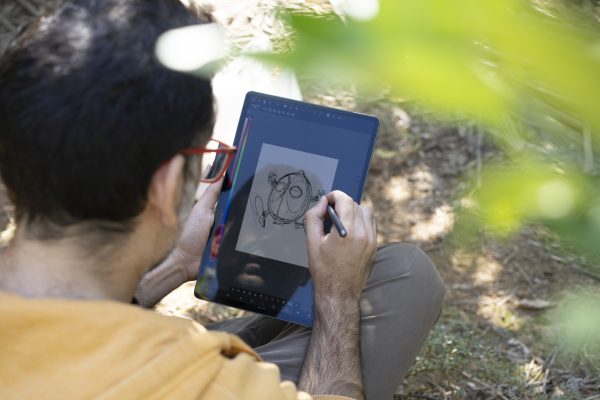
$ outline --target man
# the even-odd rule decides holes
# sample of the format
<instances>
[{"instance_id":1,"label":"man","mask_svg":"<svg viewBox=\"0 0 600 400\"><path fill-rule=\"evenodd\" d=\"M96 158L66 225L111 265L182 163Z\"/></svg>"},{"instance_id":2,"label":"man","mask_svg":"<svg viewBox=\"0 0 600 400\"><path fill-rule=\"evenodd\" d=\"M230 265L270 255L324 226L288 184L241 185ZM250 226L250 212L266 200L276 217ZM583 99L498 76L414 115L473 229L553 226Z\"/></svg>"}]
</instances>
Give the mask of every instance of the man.
<instances>
[{"instance_id":1,"label":"man","mask_svg":"<svg viewBox=\"0 0 600 400\"><path fill-rule=\"evenodd\" d=\"M12 42L0 63L0 172L15 208L16 234L0 257L0 398L114 398L297 399L322 398L388 399L406 373L439 314L444 291L439 275L427 257L416 248L404 245L385 246L376 251L376 230L372 214L340 191L327 194L305 216L310 271L315 286L315 322L312 330L289 324L272 335L273 319L259 317L225 323L209 331L192 321L161 316L130 303L134 295L143 306L150 306L181 283L194 279L209 230L220 183L212 184L190 212L201 159L180 154L184 148L206 146L214 118L210 82L160 68L153 55L154 43L163 31L201 22L175 0L71 0L29 26ZM324 235L323 222L327 201L333 203L349 233L343 240L334 232ZM235 336L214 330L220 328L237 332L255 342L255 351ZM181 222L189 215L180 238Z\"/></svg>"}]
</instances>

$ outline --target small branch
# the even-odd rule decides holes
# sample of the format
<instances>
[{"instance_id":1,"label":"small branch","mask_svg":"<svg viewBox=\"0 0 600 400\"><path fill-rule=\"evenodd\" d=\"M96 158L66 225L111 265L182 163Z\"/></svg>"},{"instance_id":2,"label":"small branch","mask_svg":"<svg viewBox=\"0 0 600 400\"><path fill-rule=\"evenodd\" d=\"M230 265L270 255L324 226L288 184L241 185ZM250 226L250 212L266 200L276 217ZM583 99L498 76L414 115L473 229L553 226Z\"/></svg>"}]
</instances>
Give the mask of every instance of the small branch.
<instances>
[{"instance_id":1,"label":"small branch","mask_svg":"<svg viewBox=\"0 0 600 400\"><path fill-rule=\"evenodd\" d=\"M551 369L555 361L555 359L558 353L558 349L554 349L551 353L549 357L544 361L542 367L544 371L544 375L542 383L542 389L545 394L548 388L549 378L551 371Z\"/></svg>"},{"instance_id":2,"label":"small branch","mask_svg":"<svg viewBox=\"0 0 600 400\"><path fill-rule=\"evenodd\" d=\"M22 6L25 9L33 16L37 16L39 14L39 10L27 0L16 0L16 2Z\"/></svg>"},{"instance_id":3,"label":"small branch","mask_svg":"<svg viewBox=\"0 0 600 400\"><path fill-rule=\"evenodd\" d=\"M600 275L594 273L583 267L578 266L573 264L568 264L569 266L577 272L581 274L589 277L595 280L600 282Z\"/></svg>"},{"instance_id":4,"label":"small branch","mask_svg":"<svg viewBox=\"0 0 600 400\"><path fill-rule=\"evenodd\" d=\"M583 166L584 172L589 173L593 172L594 166L594 158L593 149L592 136L590 130L590 128L586 125L583 132L583 140L584 160L584 164Z\"/></svg>"},{"instance_id":5,"label":"small branch","mask_svg":"<svg viewBox=\"0 0 600 400\"><path fill-rule=\"evenodd\" d=\"M438 400L437 398L425 395L413 394L406 394L402 397L421 399L428 400Z\"/></svg>"},{"instance_id":6,"label":"small branch","mask_svg":"<svg viewBox=\"0 0 600 400\"><path fill-rule=\"evenodd\" d=\"M502 260L502 265L505 267L512 261L514 257L518 255L519 251L519 248L515 246L513 251L507 256Z\"/></svg>"},{"instance_id":7,"label":"small branch","mask_svg":"<svg viewBox=\"0 0 600 400\"><path fill-rule=\"evenodd\" d=\"M14 24L8 19L3 15L0 14L0 24L3 24L9 31L13 31L17 29L17 26Z\"/></svg>"},{"instance_id":8,"label":"small branch","mask_svg":"<svg viewBox=\"0 0 600 400\"><path fill-rule=\"evenodd\" d=\"M517 265L518 272L521 274L529 286L534 286L534 283L531 278L524 270L520 265Z\"/></svg>"},{"instance_id":9,"label":"small branch","mask_svg":"<svg viewBox=\"0 0 600 400\"><path fill-rule=\"evenodd\" d=\"M481 175L482 167L482 151L483 135L483 131L480 127L476 127L477 134L476 151L476 165L477 183L477 187L480 188L482 184L482 179Z\"/></svg>"}]
</instances>

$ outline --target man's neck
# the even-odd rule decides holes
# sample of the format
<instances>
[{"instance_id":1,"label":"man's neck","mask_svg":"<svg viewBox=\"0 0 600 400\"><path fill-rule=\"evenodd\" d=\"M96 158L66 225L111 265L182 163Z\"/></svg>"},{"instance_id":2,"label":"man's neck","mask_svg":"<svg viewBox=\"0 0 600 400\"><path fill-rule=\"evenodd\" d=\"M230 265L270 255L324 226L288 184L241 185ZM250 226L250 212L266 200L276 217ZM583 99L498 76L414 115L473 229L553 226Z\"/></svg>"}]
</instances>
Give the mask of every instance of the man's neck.
<instances>
[{"instance_id":1,"label":"man's neck","mask_svg":"<svg viewBox=\"0 0 600 400\"><path fill-rule=\"evenodd\" d=\"M123 301L130 301L144 272L151 261L144 259L143 252L133 250L140 238L134 234L122 238L118 244L105 245L102 249L93 252L84 248L82 240L75 239L39 240L31 239L17 229L16 235L0 256L0 289L17 293L27 297L54 297L88 299L107 299Z\"/></svg>"}]
</instances>

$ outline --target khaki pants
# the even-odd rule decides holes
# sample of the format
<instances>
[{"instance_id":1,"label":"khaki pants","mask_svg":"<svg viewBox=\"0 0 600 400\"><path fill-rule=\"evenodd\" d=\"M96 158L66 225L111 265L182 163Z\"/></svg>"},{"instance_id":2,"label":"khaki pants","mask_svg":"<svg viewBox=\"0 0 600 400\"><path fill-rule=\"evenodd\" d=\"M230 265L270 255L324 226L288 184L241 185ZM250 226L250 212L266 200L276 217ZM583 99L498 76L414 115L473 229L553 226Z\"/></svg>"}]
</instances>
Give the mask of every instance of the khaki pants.
<instances>
[{"instance_id":1,"label":"khaki pants","mask_svg":"<svg viewBox=\"0 0 600 400\"><path fill-rule=\"evenodd\" d=\"M361 350L363 374L367 399L380 400L390 399L413 363L429 332L437 320L441 311L445 290L442 280L431 260L417 247L404 244L390 244L378 248L372 273L360 299L361 315ZM208 325L208 329L225 331L237 334L250 345L266 361L279 366L283 380L291 380L297 384L311 334L311 329L263 316L254 315Z\"/></svg>"}]
</instances>

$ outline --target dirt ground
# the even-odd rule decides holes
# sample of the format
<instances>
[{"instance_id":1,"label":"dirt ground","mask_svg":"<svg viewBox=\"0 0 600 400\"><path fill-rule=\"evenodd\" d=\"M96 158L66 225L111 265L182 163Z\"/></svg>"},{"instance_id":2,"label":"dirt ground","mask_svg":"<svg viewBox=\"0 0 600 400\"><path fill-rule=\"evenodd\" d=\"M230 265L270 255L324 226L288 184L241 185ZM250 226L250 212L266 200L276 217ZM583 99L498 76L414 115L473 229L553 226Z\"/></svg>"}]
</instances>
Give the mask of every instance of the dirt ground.
<instances>
[{"instance_id":1,"label":"dirt ground","mask_svg":"<svg viewBox=\"0 0 600 400\"><path fill-rule=\"evenodd\" d=\"M330 85L301 78L300 83L306 101L377 115L382 123L363 202L375 210L379 228L379 243L402 241L417 244L433 258L448 288L445 309L412 371L398 391L396 398L439 399L455 398L478 399L572 398L591 399L600 393L600 356L581 351L573 353L554 339L561 333L553 326L553 312L561 302L565 293L580 290L600 291L600 273L587 267L579 257L565 253L551 236L540 227L525 227L515 238L495 239L483 235L477 248L463 249L450 239L462 195L475 187L478 170L487 160L502 158L502 154L481 130L469 123L442 123L413 104L392 99L383 92L378 95L359 93L353 88ZM236 316L241 312L194 300L189 283L159 304L156 310L167 315L183 315L205 322ZM30 16L42 1L17 0L4 2L0 6L0 51L11 31ZM4 191L0 189L0 224L7 225L10 211ZM486 186L494 182L479 182Z\"/></svg>"},{"instance_id":2,"label":"dirt ground","mask_svg":"<svg viewBox=\"0 0 600 400\"><path fill-rule=\"evenodd\" d=\"M417 244L433 258L448 288L444 312L404 387L400 388L397 397L434 399L453 398L584 398L600 393L600 365L597 358L587 360L569 353L551 340L556 333L552 325L552 311L565 293L583 289L598 291L600 278L577 257L567 255L545 231L538 227L525 227L516 237L503 239L482 238L479 246L467 250L449 240L461 194L475 187L477 179L466 179L477 175L478 166L487 160L502 158L501 154L486 136L480 137L479 130L468 124L443 124L419 112L406 112L413 107L410 103L395 103L386 97L368 98L334 89L331 93L323 93L321 84L317 92L308 93L307 100L377 115L382 124L363 202L375 208L381 243L399 241Z\"/></svg>"}]
</instances>

